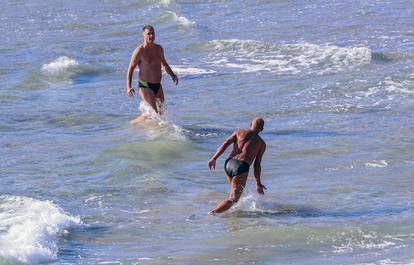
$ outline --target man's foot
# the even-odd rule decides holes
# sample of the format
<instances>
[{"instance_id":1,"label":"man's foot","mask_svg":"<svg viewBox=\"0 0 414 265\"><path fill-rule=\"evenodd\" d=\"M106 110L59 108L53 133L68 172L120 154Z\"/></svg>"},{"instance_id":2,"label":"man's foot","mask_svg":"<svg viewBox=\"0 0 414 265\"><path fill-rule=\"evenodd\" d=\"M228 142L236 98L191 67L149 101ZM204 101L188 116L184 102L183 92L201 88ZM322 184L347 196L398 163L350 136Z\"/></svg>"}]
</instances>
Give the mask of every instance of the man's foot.
<instances>
[{"instance_id":1,"label":"man's foot","mask_svg":"<svg viewBox=\"0 0 414 265\"><path fill-rule=\"evenodd\" d=\"M213 210L209 212L208 211L207 215L215 216L215 212Z\"/></svg>"}]
</instances>

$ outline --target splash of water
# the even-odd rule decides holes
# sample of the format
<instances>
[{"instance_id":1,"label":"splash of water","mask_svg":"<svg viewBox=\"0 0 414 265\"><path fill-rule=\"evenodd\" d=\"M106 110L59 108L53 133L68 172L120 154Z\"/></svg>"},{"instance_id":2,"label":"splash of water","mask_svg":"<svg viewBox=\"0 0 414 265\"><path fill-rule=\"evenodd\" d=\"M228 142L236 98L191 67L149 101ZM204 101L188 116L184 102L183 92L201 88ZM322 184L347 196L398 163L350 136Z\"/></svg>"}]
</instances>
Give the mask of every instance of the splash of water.
<instances>
[{"instance_id":1,"label":"splash of water","mask_svg":"<svg viewBox=\"0 0 414 265\"><path fill-rule=\"evenodd\" d=\"M143 101L139 102L139 110L145 115L147 115L147 119L143 125L144 125L151 139L157 138L161 136L166 136L171 137L178 140L187 140L188 131L182 127L168 120L168 113L165 105L160 102L162 101L157 100L156 103L159 110L161 114L157 113L147 102Z\"/></svg>"}]
</instances>

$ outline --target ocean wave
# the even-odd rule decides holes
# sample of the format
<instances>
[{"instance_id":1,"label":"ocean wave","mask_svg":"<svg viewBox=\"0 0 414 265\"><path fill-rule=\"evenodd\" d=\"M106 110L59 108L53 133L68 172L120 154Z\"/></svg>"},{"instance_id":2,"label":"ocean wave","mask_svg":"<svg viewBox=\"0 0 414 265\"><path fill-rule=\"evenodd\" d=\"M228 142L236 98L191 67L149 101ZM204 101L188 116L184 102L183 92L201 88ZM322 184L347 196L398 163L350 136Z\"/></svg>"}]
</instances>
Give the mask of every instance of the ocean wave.
<instances>
[{"instance_id":1,"label":"ocean wave","mask_svg":"<svg viewBox=\"0 0 414 265\"><path fill-rule=\"evenodd\" d=\"M186 76L203 75L216 73L216 71L208 69L199 68L195 67L191 67L183 65L171 65L172 69L177 72L178 75L181 76Z\"/></svg>"},{"instance_id":2,"label":"ocean wave","mask_svg":"<svg viewBox=\"0 0 414 265\"><path fill-rule=\"evenodd\" d=\"M77 82L81 83L90 82L94 78L102 74L113 71L106 67L93 65L81 62L67 56L59 56L58 58L48 63L43 64L39 69L29 71L26 78L21 81L18 85L19 88L36 88L47 87L52 84L59 83L69 83Z\"/></svg>"},{"instance_id":3,"label":"ocean wave","mask_svg":"<svg viewBox=\"0 0 414 265\"><path fill-rule=\"evenodd\" d=\"M164 6L168 6L173 4L176 2L173 0L160 0L160 4L162 4Z\"/></svg>"},{"instance_id":4,"label":"ocean wave","mask_svg":"<svg viewBox=\"0 0 414 265\"><path fill-rule=\"evenodd\" d=\"M405 94L413 94L414 92L414 80L395 80L391 77L387 77L382 83L381 85L385 87L386 91L391 92Z\"/></svg>"},{"instance_id":5,"label":"ocean wave","mask_svg":"<svg viewBox=\"0 0 414 265\"><path fill-rule=\"evenodd\" d=\"M352 68L354 68L369 64L371 61L372 53L370 49L363 47L340 47L332 45L318 45L306 43L278 45L258 41L250 40L228 39L230 40L214 40L196 47L208 52L207 59L208 63L221 67L232 68L242 72L249 72L266 71L281 74L296 74L310 72L310 73L323 74L333 73Z\"/></svg>"},{"instance_id":6,"label":"ocean wave","mask_svg":"<svg viewBox=\"0 0 414 265\"><path fill-rule=\"evenodd\" d=\"M42 72L48 75L56 75L72 70L77 70L80 64L75 60L66 56L60 56L55 60L47 64L44 64L41 68Z\"/></svg>"},{"instance_id":7,"label":"ocean wave","mask_svg":"<svg viewBox=\"0 0 414 265\"><path fill-rule=\"evenodd\" d=\"M414 52L387 52L383 53L379 52L373 52L372 55L372 59L375 61L389 62L397 60L409 59L413 59L414 57Z\"/></svg>"},{"instance_id":8,"label":"ocean wave","mask_svg":"<svg viewBox=\"0 0 414 265\"><path fill-rule=\"evenodd\" d=\"M383 160L373 160L373 161L365 163L366 166L369 167L381 167L379 168L387 167L388 165L387 161Z\"/></svg>"},{"instance_id":9,"label":"ocean wave","mask_svg":"<svg viewBox=\"0 0 414 265\"><path fill-rule=\"evenodd\" d=\"M57 243L57 237L62 234L67 233L67 228L74 226L78 226L81 222L79 217L74 217L66 213L54 203L50 201L43 201L21 196L0 196L0 256L14 261L32 264L34 263L45 262L56 259L58 250Z\"/></svg>"},{"instance_id":10,"label":"ocean wave","mask_svg":"<svg viewBox=\"0 0 414 265\"><path fill-rule=\"evenodd\" d=\"M49 77L64 78L68 78L72 77L76 75L92 75L104 73L110 70L103 67L96 66L86 63L81 63L76 60L66 56L60 56L55 60L49 63L42 65L41 71L44 75Z\"/></svg>"},{"instance_id":11,"label":"ocean wave","mask_svg":"<svg viewBox=\"0 0 414 265\"><path fill-rule=\"evenodd\" d=\"M162 23L173 21L176 25L186 27L190 27L196 24L195 22L190 20L187 18L186 17L177 15L175 12L171 11L166 11L159 17L159 21L156 21Z\"/></svg>"},{"instance_id":12,"label":"ocean wave","mask_svg":"<svg viewBox=\"0 0 414 265\"><path fill-rule=\"evenodd\" d=\"M384 259L376 261L370 262L358 263L353 264L355 265L414 265L414 260L402 261L398 261L398 258L395 258L391 259Z\"/></svg>"},{"instance_id":13,"label":"ocean wave","mask_svg":"<svg viewBox=\"0 0 414 265\"><path fill-rule=\"evenodd\" d=\"M388 236L381 236L375 232L367 232L358 228L347 232L347 237L344 237L345 231L333 236L332 237L334 253L347 253L351 254L360 250L381 250L383 251L390 248L399 247L395 241L400 241Z\"/></svg>"},{"instance_id":14,"label":"ocean wave","mask_svg":"<svg viewBox=\"0 0 414 265\"><path fill-rule=\"evenodd\" d=\"M408 77L401 77L395 76L393 77L389 76L384 78L384 80L379 81L377 85L370 87L367 89L362 91L358 91L353 95L348 95L354 97L355 97L361 100L371 98L378 101L373 105L377 105L383 103L388 103L392 102L395 98L400 97L406 97L411 96L414 92L414 79L409 76Z\"/></svg>"},{"instance_id":15,"label":"ocean wave","mask_svg":"<svg viewBox=\"0 0 414 265\"><path fill-rule=\"evenodd\" d=\"M192 140L197 140L209 138L215 138L221 136L225 136L231 134L232 132L231 130L227 130L218 128L212 128L192 127L185 127L188 137Z\"/></svg>"}]
</instances>

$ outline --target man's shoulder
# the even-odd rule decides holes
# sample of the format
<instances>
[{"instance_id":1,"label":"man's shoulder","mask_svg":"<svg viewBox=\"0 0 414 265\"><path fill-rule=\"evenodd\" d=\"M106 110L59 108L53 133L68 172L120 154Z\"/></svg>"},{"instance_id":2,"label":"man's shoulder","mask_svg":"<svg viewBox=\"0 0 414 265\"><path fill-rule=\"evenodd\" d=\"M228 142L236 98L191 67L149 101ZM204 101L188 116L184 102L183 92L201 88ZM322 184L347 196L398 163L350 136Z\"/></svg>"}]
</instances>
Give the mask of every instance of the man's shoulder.
<instances>
[{"instance_id":1,"label":"man's shoulder","mask_svg":"<svg viewBox=\"0 0 414 265\"><path fill-rule=\"evenodd\" d=\"M248 131L243 129L236 129L234 132L234 134L239 135L244 135L248 133Z\"/></svg>"},{"instance_id":2,"label":"man's shoulder","mask_svg":"<svg viewBox=\"0 0 414 265\"><path fill-rule=\"evenodd\" d=\"M138 52L144 49L144 45L142 44L140 44L140 45L136 47L135 51Z\"/></svg>"},{"instance_id":3,"label":"man's shoulder","mask_svg":"<svg viewBox=\"0 0 414 265\"><path fill-rule=\"evenodd\" d=\"M156 43L154 43L155 47L160 51L164 50L162 49L164 48L160 45Z\"/></svg>"},{"instance_id":4,"label":"man's shoulder","mask_svg":"<svg viewBox=\"0 0 414 265\"><path fill-rule=\"evenodd\" d=\"M259 138L259 141L263 148L266 148L266 144L262 137L261 136L257 137Z\"/></svg>"}]
</instances>

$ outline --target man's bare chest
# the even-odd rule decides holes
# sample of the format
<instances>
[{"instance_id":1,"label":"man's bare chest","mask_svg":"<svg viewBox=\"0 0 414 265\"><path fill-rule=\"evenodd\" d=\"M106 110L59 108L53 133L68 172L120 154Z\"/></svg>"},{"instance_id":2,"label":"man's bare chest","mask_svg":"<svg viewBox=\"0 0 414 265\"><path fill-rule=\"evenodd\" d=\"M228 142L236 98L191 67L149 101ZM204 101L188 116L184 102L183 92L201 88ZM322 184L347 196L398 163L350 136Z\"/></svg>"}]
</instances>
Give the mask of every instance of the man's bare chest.
<instances>
[{"instance_id":1,"label":"man's bare chest","mask_svg":"<svg viewBox=\"0 0 414 265\"><path fill-rule=\"evenodd\" d=\"M143 52L140 57L140 61L141 61L147 64L156 65L161 63L161 58L160 53L154 50L149 50Z\"/></svg>"}]
</instances>

